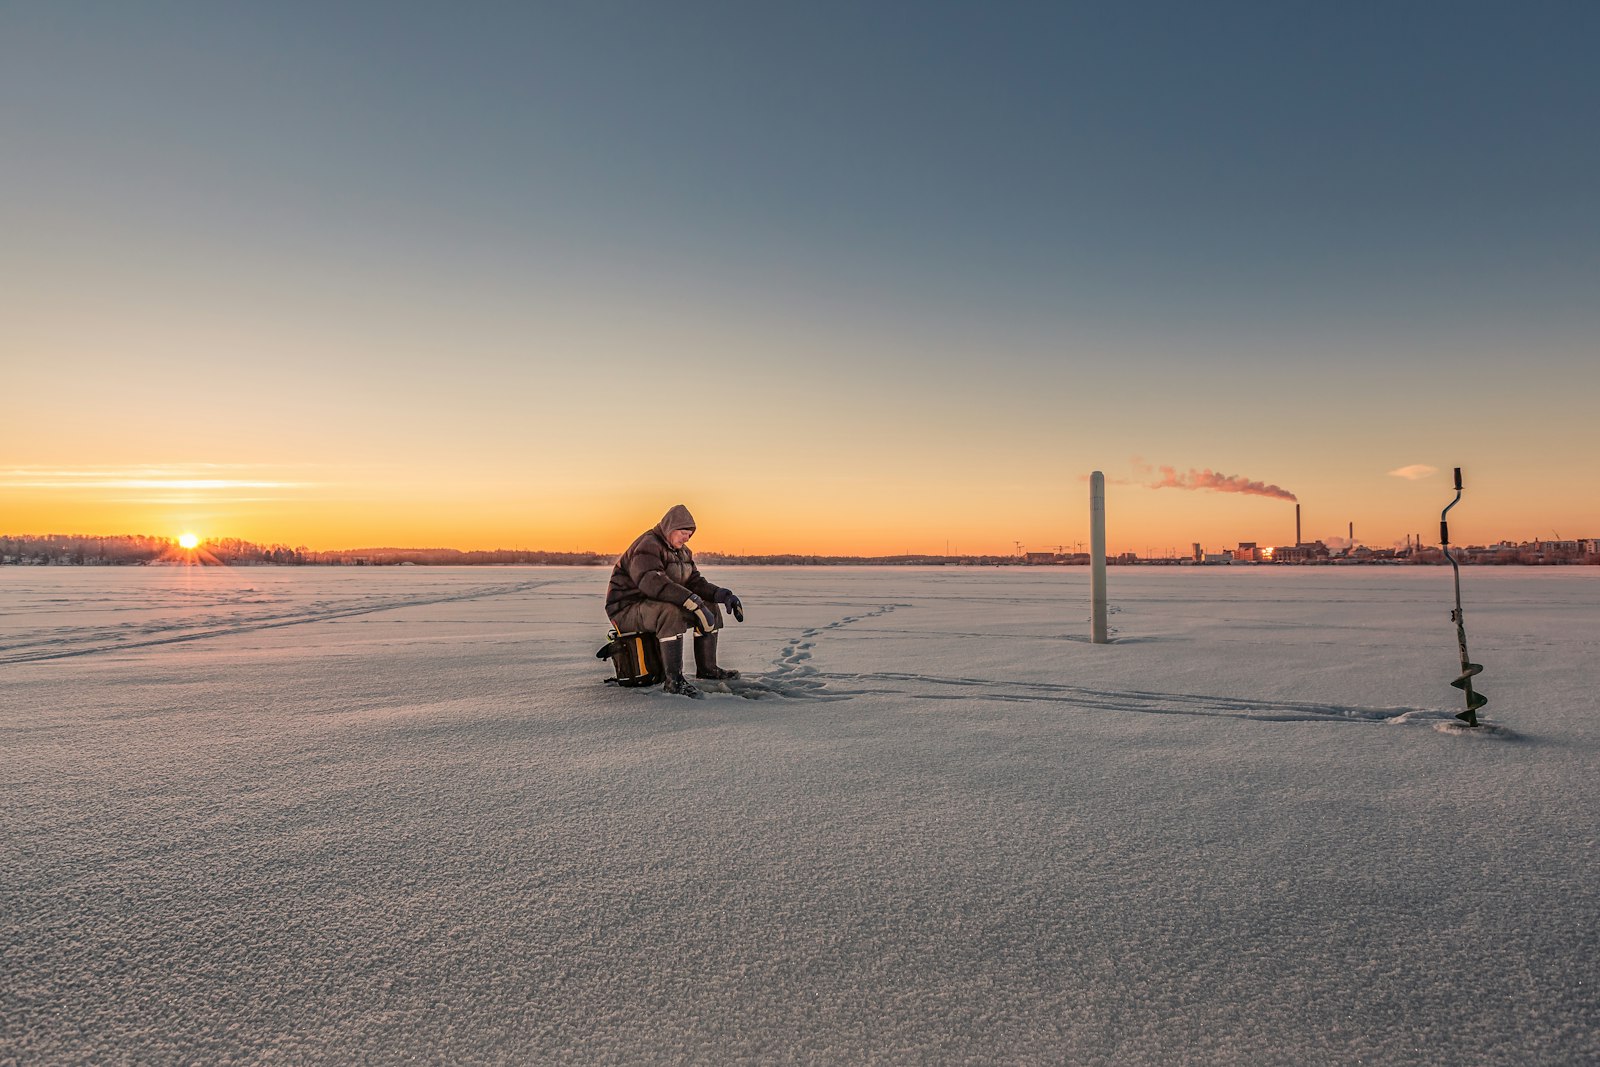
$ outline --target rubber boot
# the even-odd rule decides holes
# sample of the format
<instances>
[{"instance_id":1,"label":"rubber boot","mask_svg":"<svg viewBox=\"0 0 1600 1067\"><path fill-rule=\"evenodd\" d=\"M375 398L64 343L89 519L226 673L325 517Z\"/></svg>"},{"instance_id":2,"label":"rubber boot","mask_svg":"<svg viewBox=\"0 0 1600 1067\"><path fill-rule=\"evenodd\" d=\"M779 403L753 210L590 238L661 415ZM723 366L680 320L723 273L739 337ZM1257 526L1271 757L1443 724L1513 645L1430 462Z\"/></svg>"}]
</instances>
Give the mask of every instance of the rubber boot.
<instances>
[{"instance_id":1,"label":"rubber boot","mask_svg":"<svg viewBox=\"0 0 1600 1067\"><path fill-rule=\"evenodd\" d=\"M740 677L737 670L720 668L716 663L718 632L696 635L694 639L694 654L696 665L696 675L697 679L724 680Z\"/></svg>"},{"instance_id":2,"label":"rubber boot","mask_svg":"<svg viewBox=\"0 0 1600 1067\"><path fill-rule=\"evenodd\" d=\"M683 674L683 642L681 638L660 641L665 680L662 687L664 692L695 698L699 698L703 695Z\"/></svg>"}]
</instances>

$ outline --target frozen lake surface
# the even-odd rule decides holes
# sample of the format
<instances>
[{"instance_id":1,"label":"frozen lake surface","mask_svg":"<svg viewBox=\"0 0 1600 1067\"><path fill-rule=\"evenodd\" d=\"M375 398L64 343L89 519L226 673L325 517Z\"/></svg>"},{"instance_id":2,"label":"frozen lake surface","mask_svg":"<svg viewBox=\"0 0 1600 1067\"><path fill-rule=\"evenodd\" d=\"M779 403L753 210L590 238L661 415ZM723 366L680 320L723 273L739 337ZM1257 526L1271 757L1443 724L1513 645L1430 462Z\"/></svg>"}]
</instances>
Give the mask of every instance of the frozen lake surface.
<instances>
[{"instance_id":1,"label":"frozen lake surface","mask_svg":"<svg viewBox=\"0 0 1600 1067\"><path fill-rule=\"evenodd\" d=\"M745 599L748 621L723 637L722 662L747 671L738 689L699 701L603 686L604 569L0 568L0 1062L567 1062L1600 1063L1599 568L1464 571L1468 634L1498 734L1446 732L1460 704L1449 569L1112 569L1113 645L1089 645L1085 569L706 568Z\"/></svg>"}]
</instances>

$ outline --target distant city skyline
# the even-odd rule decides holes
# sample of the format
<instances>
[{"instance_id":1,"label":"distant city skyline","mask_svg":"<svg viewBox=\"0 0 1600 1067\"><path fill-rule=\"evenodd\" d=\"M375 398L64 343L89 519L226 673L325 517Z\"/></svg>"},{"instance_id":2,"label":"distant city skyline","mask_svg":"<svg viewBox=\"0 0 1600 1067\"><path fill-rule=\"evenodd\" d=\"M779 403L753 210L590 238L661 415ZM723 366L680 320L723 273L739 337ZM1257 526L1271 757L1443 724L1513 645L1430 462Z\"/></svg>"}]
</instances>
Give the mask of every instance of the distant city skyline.
<instances>
[{"instance_id":1,"label":"distant city skyline","mask_svg":"<svg viewBox=\"0 0 1600 1067\"><path fill-rule=\"evenodd\" d=\"M1455 465L1468 481L1451 526L1464 541L1600 535L1593 398L1600 394L1600 75L1590 53L1600 19L1594 5L962 4L413 5L285 3L244 8L182 1L158 5L9 4L0 15L0 223L0 348L8 405L0 427L0 528L17 533L141 531L342 547L377 544L616 549L681 501L701 520L695 547L722 552L881 555L956 547L977 555L1087 540L1086 475L1107 474L1110 550L1282 540L1300 500L1305 537L1396 545L1435 522Z\"/></svg>"}]
</instances>

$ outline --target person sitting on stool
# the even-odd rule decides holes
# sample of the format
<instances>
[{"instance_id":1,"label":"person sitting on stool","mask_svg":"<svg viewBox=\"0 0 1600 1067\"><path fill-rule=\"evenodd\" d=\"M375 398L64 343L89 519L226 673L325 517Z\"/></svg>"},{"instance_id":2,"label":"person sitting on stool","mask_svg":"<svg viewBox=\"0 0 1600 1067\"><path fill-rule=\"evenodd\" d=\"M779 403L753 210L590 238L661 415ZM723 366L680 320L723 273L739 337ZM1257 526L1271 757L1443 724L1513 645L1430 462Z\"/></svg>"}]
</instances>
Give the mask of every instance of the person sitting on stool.
<instances>
[{"instance_id":1,"label":"person sitting on stool","mask_svg":"<svg viewBox=\"0 0 1600 1067\"><path fill-rule=\"evenodd\" d=\"M697 679L722 680L737 678L740 672L716 665L718 632L723 625L722 606L743 622L742 601L729 590L712 584L701 575L686 544L696 530L695 520L683 504L673 506L656 526L640 535L620 557L611 574L605 608L608 618L619 632L654 632L660 641L665 677L663 691L697 698L703 694L683 674L682 635L693 627Z\"/></svg>"}]
</instances>

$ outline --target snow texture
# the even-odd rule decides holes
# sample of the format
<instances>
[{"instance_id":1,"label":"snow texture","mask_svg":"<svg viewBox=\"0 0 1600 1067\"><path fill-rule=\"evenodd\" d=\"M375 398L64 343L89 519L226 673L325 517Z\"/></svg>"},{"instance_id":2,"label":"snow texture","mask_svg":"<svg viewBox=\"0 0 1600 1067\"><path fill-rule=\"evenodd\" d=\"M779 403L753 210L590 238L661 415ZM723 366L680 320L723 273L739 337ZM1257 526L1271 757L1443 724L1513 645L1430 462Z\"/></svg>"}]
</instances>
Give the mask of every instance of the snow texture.
<instances>
[{"instance_id":1,"label":"snow texture","mask_svg":"<svg viewBox=\"0 0 1600 1067\"><path fill-rule=\"evenodd\" d=\"M603 569L0 569L0 1063L918 1062L1568 1064L1600 1062L1596 657L1600 644L1600 569L1469 571L1463 578L1468 631L1494 731L1450 731L1460 699L1448 569L1113 569L1113 644L1087 642L1088 573L1074 568L708 569L745 599L749 621L724 635L721 660L748 673L700 701L603 685Z\"/></svg>"}]
</instances>

